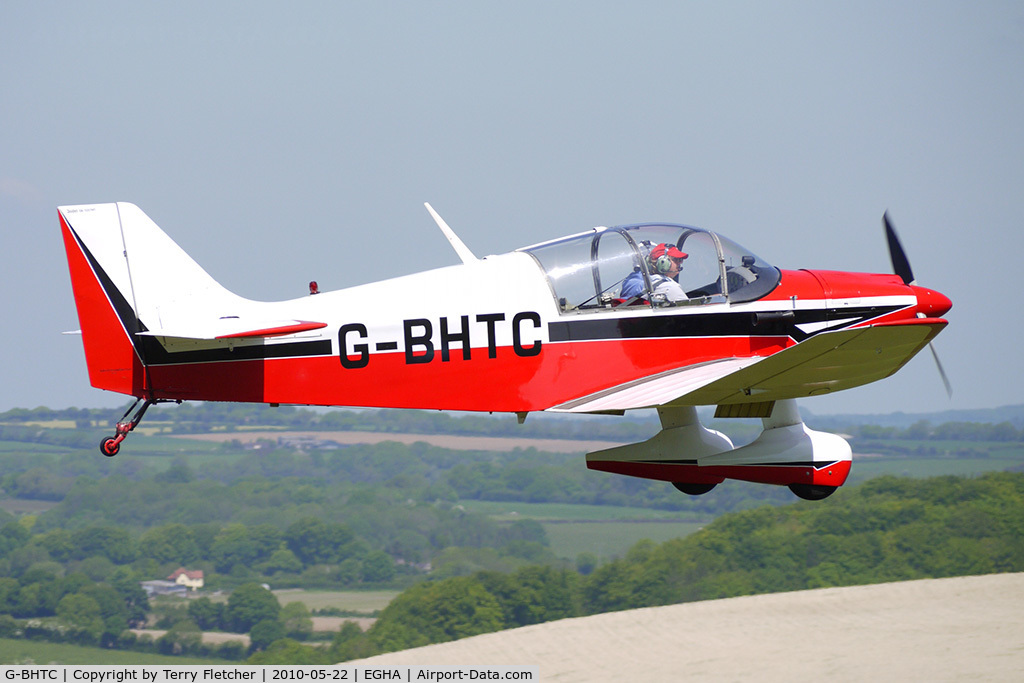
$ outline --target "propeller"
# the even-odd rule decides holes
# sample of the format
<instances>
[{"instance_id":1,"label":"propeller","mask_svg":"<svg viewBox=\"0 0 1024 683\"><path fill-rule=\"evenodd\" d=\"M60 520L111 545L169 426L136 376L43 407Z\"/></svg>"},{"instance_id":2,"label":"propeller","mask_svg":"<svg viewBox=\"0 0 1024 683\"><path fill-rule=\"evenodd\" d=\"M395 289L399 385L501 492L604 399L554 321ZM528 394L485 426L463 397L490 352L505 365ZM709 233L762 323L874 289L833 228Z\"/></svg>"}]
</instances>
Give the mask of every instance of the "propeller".
<instances>
[{"instance_id":1,"label":"propeller","mask_svg":"<svg viewBox=\"0 0 1024 683\"><path fill-rule=\"evenodd\" d=\"M915 279L908 259L887 211L883 214L883 223L894 273L901 278L905 285L914 285ZM933 343L929 341L928 345L949 398L952 398L952 386L937 353Z\"/></svg>"},{"instance_id":2,"label":"propeller","mask_svg":"<svg viewBox=\"0 0 1024 683\"><path fill-rule=\"evenodd\" d=\"M948 397L952 398L953 391L951 383L939 359L939 357L933 343L929 342L929 348L933 356L937 368L944 385Z\"/></svg>"},{"instance_id":3,"label":"propeller","mask_svg":"<svg viewBox=\"0 0 1024 683\"><path fill-rule=\"evenodd\" d=\"M908 259L889 216L888 211L883 214L883 222L894 272L897 275L903 280L904 284L910 285L914 283L915 279Z\"/></svg>"}]
</instances>

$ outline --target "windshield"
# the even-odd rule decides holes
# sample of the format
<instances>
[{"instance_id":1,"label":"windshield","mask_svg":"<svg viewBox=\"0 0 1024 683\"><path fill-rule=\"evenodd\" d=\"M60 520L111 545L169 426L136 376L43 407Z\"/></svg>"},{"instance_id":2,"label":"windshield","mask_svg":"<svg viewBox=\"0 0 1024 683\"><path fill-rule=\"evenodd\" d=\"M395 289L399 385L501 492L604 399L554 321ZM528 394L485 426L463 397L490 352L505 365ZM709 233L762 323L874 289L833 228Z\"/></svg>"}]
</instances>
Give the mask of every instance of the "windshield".
<instances>
[{"instance_id":1,"label":"windshield","mask_svg":"<svg viewBox=\"0 0 1024 683\"><path fill-rule=\"evenodd\" d=\"M666 224L639 224L596 229L586 233L523 249L538 261L546 274L561 312L566 314L592 312L627 306L657 307L695 305L728 301L734 303L755 300L769 293L780 281L779 271L736 243L715 233L687 226Z\"/></svg>"}]
</instances>

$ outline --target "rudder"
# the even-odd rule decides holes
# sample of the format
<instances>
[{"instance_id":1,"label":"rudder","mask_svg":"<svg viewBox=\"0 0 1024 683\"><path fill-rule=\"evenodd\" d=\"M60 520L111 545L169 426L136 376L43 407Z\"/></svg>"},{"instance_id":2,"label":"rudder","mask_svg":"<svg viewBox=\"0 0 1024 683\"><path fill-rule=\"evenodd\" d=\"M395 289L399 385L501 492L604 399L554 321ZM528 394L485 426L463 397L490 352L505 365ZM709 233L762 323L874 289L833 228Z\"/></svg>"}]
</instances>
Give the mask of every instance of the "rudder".
<instances>
[{"instance_id":1,"label":"rudder","mask_svg":"<svg viewBox=\"0 0 1024 683\"><path fill-rule=\"evenodd\" d=\"M59 216L74 296L80 324L90 382L94 387L136 396L143 396L146 390L145 371L140 352L136 347L134 333L139 330L137 317L118 287L115 280L127 274L118 271L116 260L104 267L93 253L94 248L108 253L116 246L115 237L119 237L121 230L99 232L100 239L91 240L92 249L86 243L72 224L108 222L112 208L116 222L116 206L111 204L92 207L59 207ZM86 212L90 213L89 219L82 219ZM107 272L111 265L114 272Z\"/></svg>"}]
</instances>

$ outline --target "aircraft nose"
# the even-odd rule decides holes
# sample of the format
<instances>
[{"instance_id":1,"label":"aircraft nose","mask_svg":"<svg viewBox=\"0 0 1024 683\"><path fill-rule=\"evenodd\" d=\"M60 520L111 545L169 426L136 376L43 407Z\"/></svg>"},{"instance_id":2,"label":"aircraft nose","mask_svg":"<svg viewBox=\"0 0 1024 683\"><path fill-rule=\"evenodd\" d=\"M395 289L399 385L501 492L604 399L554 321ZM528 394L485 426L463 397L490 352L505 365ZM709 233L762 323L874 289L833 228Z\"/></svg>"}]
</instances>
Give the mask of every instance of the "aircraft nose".
<instances>
[{"instance_id":1,"label":"aircraft nose","mask_svg":"<svg viewBox=\"0 0 1024 683\"><path fill-rule=\"evenodd\" d=\"M952 303L950 299L937 291L922 287L912 285L911 287L914 291L918 301L917 310L921 313L930 318L939 318L951 309Z\"/></svg>"}]
</instances>

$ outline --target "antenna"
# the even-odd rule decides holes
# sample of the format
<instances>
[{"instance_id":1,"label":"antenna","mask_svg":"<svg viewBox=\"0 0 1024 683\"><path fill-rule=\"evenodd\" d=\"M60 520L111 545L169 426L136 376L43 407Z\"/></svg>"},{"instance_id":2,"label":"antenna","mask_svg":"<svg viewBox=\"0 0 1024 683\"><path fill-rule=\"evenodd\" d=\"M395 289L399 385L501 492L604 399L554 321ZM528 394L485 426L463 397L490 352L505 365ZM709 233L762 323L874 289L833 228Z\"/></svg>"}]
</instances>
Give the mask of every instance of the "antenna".
<instances>
[{"instance_id":1,"label":"antenna","mask_svg":"<svg viewBox=\"0 0 1024 683\"><path fill-rule=\"evenodd\" d=\"M479 260L432 207L429 203L424 203L424 205L455 251L464 264L468 264Z\"/></svg>"}]
</instances>

